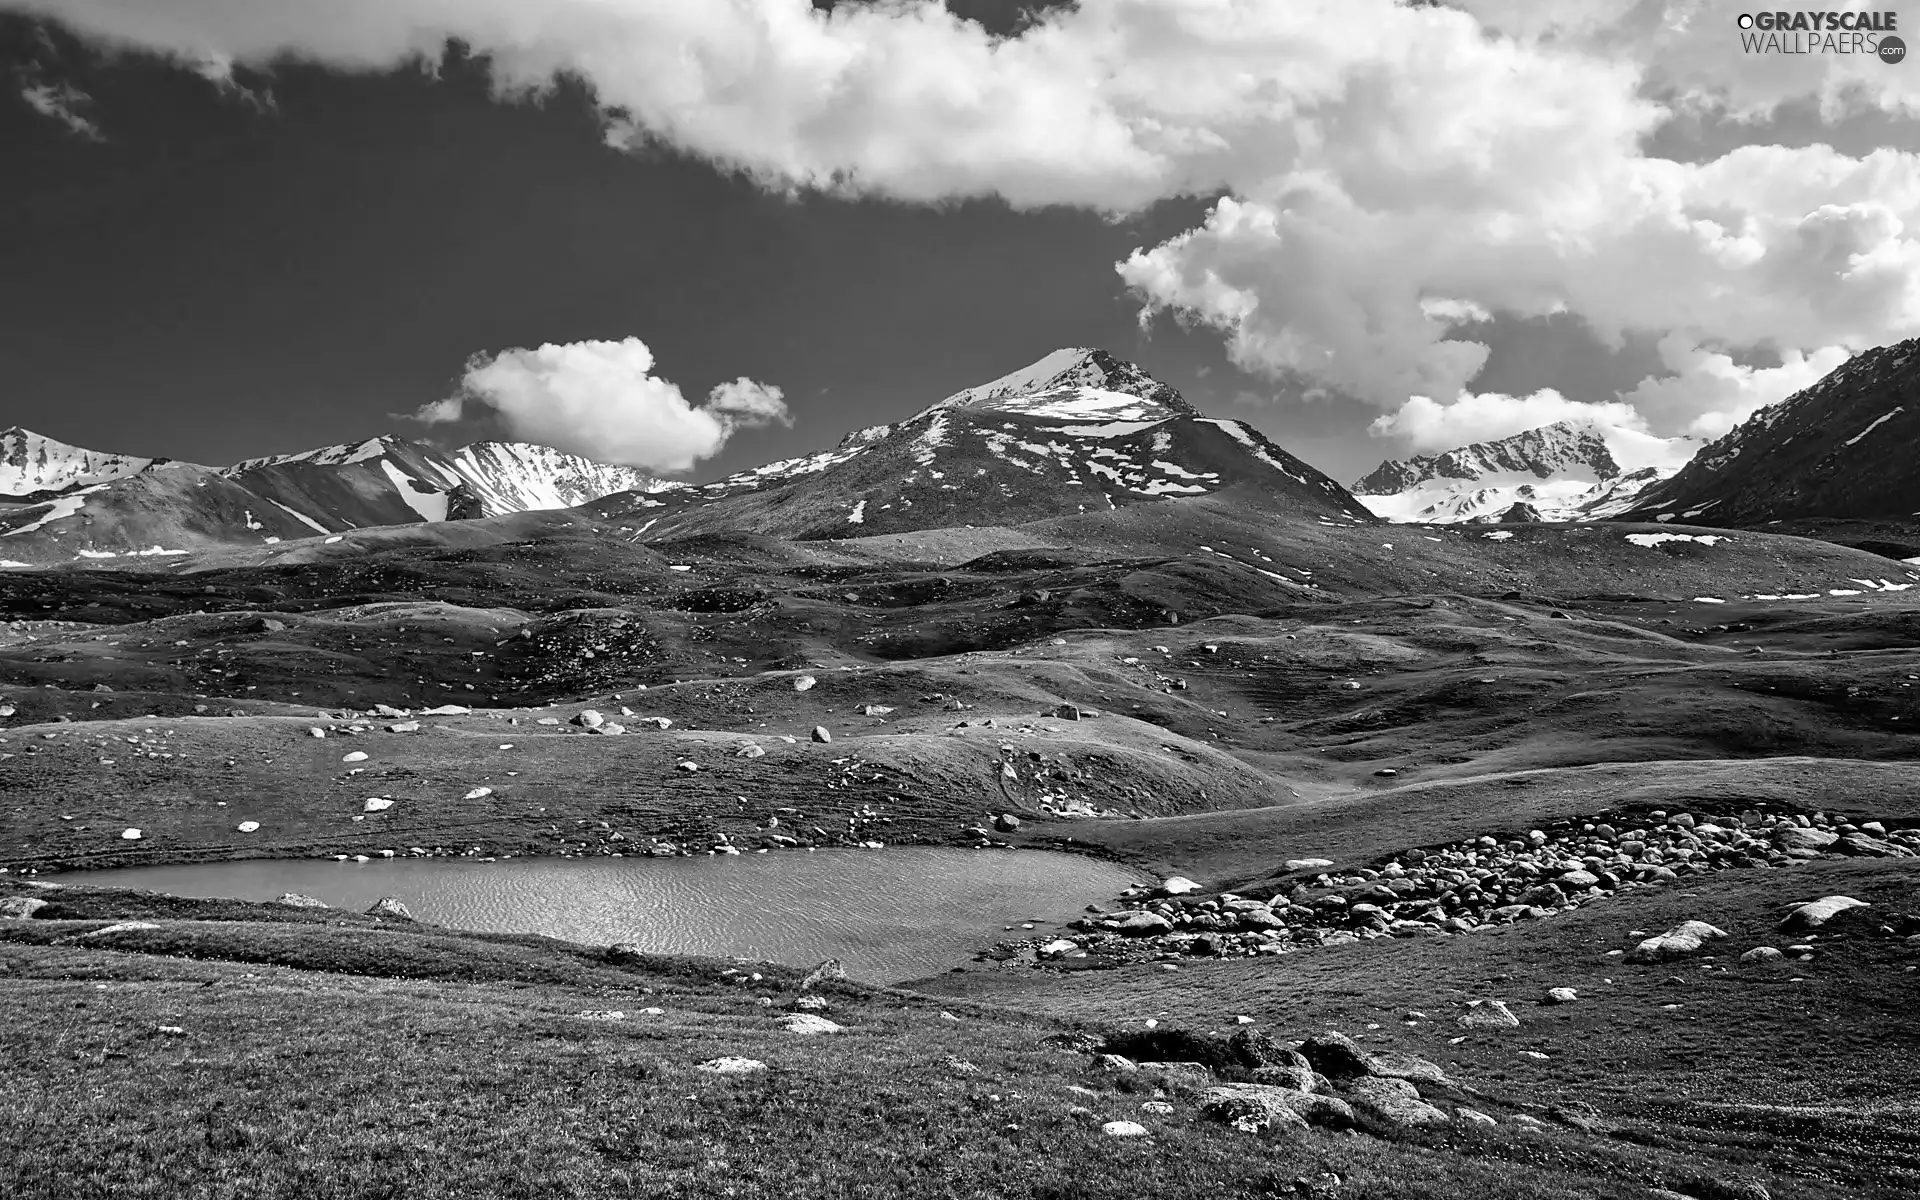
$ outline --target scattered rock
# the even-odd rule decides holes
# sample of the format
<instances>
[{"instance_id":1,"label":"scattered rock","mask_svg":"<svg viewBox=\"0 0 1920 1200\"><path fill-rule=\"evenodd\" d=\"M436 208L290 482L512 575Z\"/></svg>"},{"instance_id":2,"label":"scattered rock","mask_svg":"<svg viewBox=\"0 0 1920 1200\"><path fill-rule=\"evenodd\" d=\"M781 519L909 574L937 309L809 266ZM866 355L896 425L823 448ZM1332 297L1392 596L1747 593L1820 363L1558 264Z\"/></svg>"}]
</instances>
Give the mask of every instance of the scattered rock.
<instances>
[{"instance_id":1,"label":"scattered rock","mask_svg":"<svg viewBox=\"0 0 1920 1200\"><path fill-rule=\"evenodd\" d=\"M48 906L48 901L36 897L8 896L0 899L0 918L11 919L30 919L40 910Z\"/></svg>"},{"instance_id":2,"label":"scattered rock","mask_svg":"<svg viewBox=\"0 0 1920 1200\"><path fill-rule=\"evenodd\" d=\"M1178 875L1167 878L1159 887L1160 894L1170 897L1184 895L1201 890L1201 885L1192 880Z\"/></svg>"},{"instance_id":3,"label":"scattered rock","mask_svg":"<svg viewBox=\"0 0 1920 1200\"><path fill-rule=\"evenodd\" d=\"M811 732L811 740L816 743L826 744L832 742L832 736L829 730L822 726L816 725Z\"/></svg>"},{"instance_id":4,"label":"scattered rock","mask_svg":"<svg viewBox=\"0 0 1920 1200\"><path fill-rule=\"evenodd\" d=\"M273 903L286 907L301 908L326 908L331 907L326 902L310 896L289 892L279 896Z\"/></svg>"},{"instance_id":5,"label":"scattered rock","mask_svg":"<svg viewBox=\"0 0 1920 1200\"><path fill-rule=\"evenodd\" d=\"M1470 1028L1498 1028L1517 1027L1522 1023L1503 1001L1493 999L1467 1001L1467 1009L1456 1020L1460 1026Z\"/></svg>"},{"instance_id":6,"label":"scattered rock","mask_svg":"<svg viewBox=\"0 0 1920 1200\"><path fill-rule=\"evenodd\" d=\"M369 757L367 753L363 751L352 751L342 756L341 763L356 763L366 761Z\"/></svg>"},{"instance_id":7,"label":"scattered rock","mask_svg":"<svg viewBox=\"0 0 1920 1200\"><path fill-rule=\"evenodd\" d=\"M493 789L485 786L480 786L469 790L461 799L468 801L476 800L484 798L493 794Z\"/></svg>"},{"instance_id":8,"label":"scattered rock","mask_svg":"<svg viewBox=\"0 0 1920 1200\"><path fill-rule=\"evenodd\" d=\"M1709 941L1727 936L1727 931L1708 924L1704 921L1683 921L1663 933L1654 935L1627 952L1627 962L1656 963L1700 953Z\"/></svg>"},{"instance_id":9,"label":"scattered rock","mask_svg":"<svg viewBox=\"0 0 1920 1200\"><path fill-rule=\"evenodd\" d=\"M1332 1031L1328 1031L1309 1038L1299 1047L1299 1052L1316 1072L1336 1080L1367 1075L1371 1068L1370 1055L1348 1036Z\"/></svg>"},{"instance_id":10,"label":"scattered rock","mask_svg":"<svg viewBox=\"0 0 1920 1200\"><path fill-rule=\"evenodd\" d=\"M842 980L848 977L843 964L836 958L828 958L816 966L799 984L799 990L806 991L828 980Z\"/></svg>"},{"instance_id":11,"label":"scattered rock","mask_svg":"<svg viewBox=\"0 0 1920 1200\"><path fill-rule=\"evenodd\" d=\"M1786 957L1780 949L1770 946L1761 946L1749 950L1739 956L1739 961L1745 963L1764 963L1777 962L1782 960Z\"/></svg>"},{"instance_id":12,"label":"scattered rock","mask_svg":"<svg viewBox=\"0 0 1920 1200\"><path fill-rule=\"evenodd\" d=\"M1579 999L1576 989L1564 987L1555 987L1547 990L1542 1000L1543 1004L1555 1005L1573 1003Z\"/></svg>"},{"instance_id":13,"label":"scattered rock","mask_svg":"<svg viewBox=\"0 0 1920 1200\"><path fill-rule=\"evenodd\" d=\"M786 1030L791 1033L806 1036L833 1034L844 1032L844 1027L828 1019L813 1013L800 1012L789 1015L783 1019Z\"/></svg>"},{"instance_id":14,"label":"scattered rock","mask_svg":"<svg viewBox=\"0 0 1920 1200\"><path fill-rule=\"evenodd\" d=\"M394 803L393 799L381 797L367 798L363 805L363 812L370 813L383 811L391 807Z\"/></svg>"},{"instance_id":15,"label":"scattered rock","mask_svg":"<svg viewBox=\"0 0 1920 1200\"><path fill-rule=\"evenodd\" d=\"M378 899L366 912L370 915L408 920L414 919L406 905L396 897L388 896Z\"/></svg>"},{"instance_id":16,"label":"scattered rock","mask_svg":"<svg viewBox=\"0 0 1920 1200\"><path fill-rule=\"evenodd\" d=\"M1867 903L1841 894L1825 897L1794 907L1780 924L1782 929L1799 930L1818 928L1839 914L1854 908L1869 907Z\"/></svg>"},{"instance_id":17,"label":"scattered rock","mask_svg":"<svg viewBox=\"0 0 1920 1200\"><path fill-rule=\"evenodd\" d=\"M1300 858L1286 860L1283 867L1288 871L1294 871L1323 869L1334 865L1332 860L1321 858Z\"/></svg>"},{"instance_id":18,"label":"scattered rock","mask_svg":"<svg viewBox=\"0 0 1920 1200\"><path fill-rule=\"evenodd\" d=\"M248 833L255 832L261 827L259 821L248 820L239 823L236 827L237 832Z\"/></svg>"},{"instance_id":19,"label":"scattered rock","mask_svg":"<svg viewBox=\"0 0 1920 1200\"><path fill-rule=\"evenodd\" d=\"M720 1057L697 1064L696 1069L718 1075L741 1075L766 1071L767 1064L759 1060L741 1057Z\"/></svg>"},{"instance_id":20,"label":"scattered rock","mask_svg":"<svg viewBox=\"0 0 1920 1200\"><path fill-rule=\"evenodd\" d=\"M812 675L803 675L796 678L793 683L793 690L803 692L809 690L815 686L817 681Z\"/></svg>"},{"instance_id":21,"label":"scattered rock","mask_svg":"<svg viewBox=\"0 0 1920 1200\"><path fill-rule=\"evenodd\" d=\"M1454 1110L1454 1117L1469 1123L1486 1126L1496 1126L1499 1122L1493 1117L1481 1111L1463 1106L1456 1106Z\"/></svg>"},{"instance_id":22,"label":"scattered rock","mask_svg":"<svg viewBox=\"0 0 1920 1200\"><path fill-rule=\"evenodd\" d=\"M1016 832L1020 828L1021 822L1019 817L1009 813L1003 813L996 816L993 823L996 831L1004 833Z\"/></svg>"},{"instance_id":23,"label":"scattered rock","mask_svg":"<svg viewBox=\"0 0 1920 1200\"><path fill-rule=\"evenodd\" d=\"M1418 1056L1401 1052L1388 1051L1371 1054L1367 1063L1369 1074L1385 1078L1398 1078L1416 1081L1446 1084L1451 1082L1443 1069L1436 1064Z\"/></svg>"},{"instance_id":24,"label":"scattered rock","mask_svg":"<svg viewBox=\"0 0 1920 1200\"><path fill-rule=\"evenodd\" d=\"M598 728L606 723L606 719L602 713L593 709L587 709L575 715L570 721L574 725L590 729Z\"/></svg>"},{"instance_id":25,"label":"scattered rock","mask_svg":"<svg viewBox=\"0 0 1920 1200\"><path fill-rule=\"evenodd\" d=\"M1122 1120L1113 1120L1105 1123L1102 1127L1102 1132L1107 1136L1128 1138L1148 1136L1149 1132L1145 1127L1135 1122Z\"/></svg>"},{"instance_id":26,"label":"scattered rock","mask_svg":"<svg viewBox=\"0 0 1920 1200\"><path fill-rule=\"evenodd\" d=\"M134 841L141 840L144 836L143 832L140 828L131 827L123 829L119 836L123 840Z\"/></svg>"}]
</instances>

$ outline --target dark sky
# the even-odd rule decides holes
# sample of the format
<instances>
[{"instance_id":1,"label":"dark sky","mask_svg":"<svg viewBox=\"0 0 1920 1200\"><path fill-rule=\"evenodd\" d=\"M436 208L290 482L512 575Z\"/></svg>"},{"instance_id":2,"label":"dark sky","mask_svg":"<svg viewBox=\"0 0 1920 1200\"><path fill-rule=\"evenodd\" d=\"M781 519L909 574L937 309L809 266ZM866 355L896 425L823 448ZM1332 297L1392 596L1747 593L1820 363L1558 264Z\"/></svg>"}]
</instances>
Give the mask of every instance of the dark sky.
<instances>
[{"instance_id":1,"label":"dark sky","mask_svg":"<svg viewBox=\"0 0 1920 1200\"><path fill-rule=\"evenodd\" d=\"M215 463L422 428L392 418L448 393L469 354L551 342L639 337L655 351L658 372L694 398L741 374L784 388L795 425L741 432L698 478L828 446L849 429L899 418L959 388L1000 375L1062 345L1102 345L1172 383L1208 412L1245 418L1344 481L1369 469L1389 448L1363 435L1374 409L1298 401L1297 389L1241 374L1227 363L1219 334L1161 320L1143 336L1113 262L1196 223L1205 199L1169 202L1122 224L1066 208L1017 214L995 201L936 208L769 194L696 160L608 150L587 97L564 91L540 103L498 103L481 63L452 59L439 74L348 75L289 64L242 80L270 87L274 107L262 112L182 69L130 54L110 61L16 19L0 18L0 47L11 70L56 71L85 88L102 140L90 140L0 94L6 182L0 198L0 426L15 424L94 448ZM1495 358L1478 386L1511 391L1555 385L1574 398L1605 400L1643 375L1647 354L1603 355L1576 329L1494 330ZM499 432L477 422L430 432L460 443Z\"/></svg>"}]
</instances>

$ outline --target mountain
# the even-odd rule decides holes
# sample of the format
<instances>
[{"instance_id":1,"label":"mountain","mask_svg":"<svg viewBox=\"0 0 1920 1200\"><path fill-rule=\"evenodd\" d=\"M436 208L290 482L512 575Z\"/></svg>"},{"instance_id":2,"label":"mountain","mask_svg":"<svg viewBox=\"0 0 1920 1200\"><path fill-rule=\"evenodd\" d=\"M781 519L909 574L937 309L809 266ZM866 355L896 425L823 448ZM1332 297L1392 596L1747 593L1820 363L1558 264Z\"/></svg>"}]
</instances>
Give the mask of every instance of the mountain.
<instances>
[{"instance_id":1,"label":"mountain","mask_svg":"<svg viewBox=\"0 0 1920 1200\"><path fill-rule=\"evenodd\" d=\"M58 493L43 487L0 506L0 565L182 554L219 546L254 546L363 528L572 507L611 493L656 489L670 485L630 468L601 464L544 446L486 441L450 451L391 437L248 461L221 469L172 462L100 455L18 431L22 446L56 448L26 453L36 481L61 484Z\"/></svg>"},{"instance_id":2,"label":"mountain","mask_svg":"<svg viewBox=\"0 0 1920 1200\"><path fill-rule=\"evenodd\" d=\"M1498 522L1511 520L1570 521L1595 519L1624 511L1647 486L1667 477L1693 448L1690 439L1664 439L1571 419L1501 439L1476 443L1437 455L1386 461L1350 489L1373 514L1391 521L1417 523Z\"/></svg>"},{"instance_id":3,"label":"mountain","mask_svg":"<svg viewBox=\"0 0 1920 1200\"><path fill-rule=\"evenodd\" d=\"M1920 515L1920 341L1912 339L1859 354L1809 387L1757 413L1703 450L1682 472L1640 496L1625 517L1637 520L1676 520L1736 527L1797 518L1863 519Z\"/></svg>"},{"instance_id":4,"label":"mountain","mask_svg":"<svg viewBox=\"0 0 1920 1200\"><path fill-rule=\"evenodd\" d=\"M16 426L0 431L0 497L24 497L40 493L56 493L134 475L160 460L105 453L72 446Z\"/></svg>"},{"instance_id":5,"label":"mountain","mask_svg":"<svg viewBox=\"0 0 1920 1200\"><path fill-rule=\"evenodd\" d=\"M1071 348L1055 351L1021 370L944 398L902 421L855 431L833 450L765 465L709 484L643 495L609 497L587 507L604 518L646 518L638 531L655 538L732 529L794 539L839 538L940 528L1015 524L1232 490L1247 503L1277 515L1338 517L1372 523L1372 516L1334 481L1302 462L1242 422L1204 417L1173 388L1102 349Z\"/></svg>"}]
</instances>

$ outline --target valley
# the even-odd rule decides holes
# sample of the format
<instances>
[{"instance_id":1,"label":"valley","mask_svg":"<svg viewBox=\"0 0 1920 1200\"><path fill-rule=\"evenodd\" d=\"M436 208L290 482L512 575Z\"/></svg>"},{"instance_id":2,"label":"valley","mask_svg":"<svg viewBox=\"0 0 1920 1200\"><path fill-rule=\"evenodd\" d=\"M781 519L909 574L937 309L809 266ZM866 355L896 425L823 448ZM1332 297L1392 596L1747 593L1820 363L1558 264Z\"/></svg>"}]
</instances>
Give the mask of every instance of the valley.
<instances>
[{"instance_id":1,"label":"valley","mask_svg":"<svg viewBox=\"0 0 1920 1200\"><path fill-rule=\"evenodd\" d=\"M73 1174L115 1194L383 1194L430 1176L433 1194L787 1194L809 1178L857 1193L1086 1196L1899 1197L1920 1187L1920 1127L1900 1085L1920 1061L1906 1008L1920 960L1920 567L1869 538L1655 520L1382 521L1337 484L1238 422L1204 418L1167 386L1102 351L1065 351L813 456L704 484L619 490L578 500L536 474L493 510L277 535L225 526L168 555L82 558L17 522L0 543L34 546L0 574L0 1054L30 1100L2 1120L18 1179ZM226 864L412 876L551 865L616 880L656 867L815 871L794 919L845 923L847 939L893 939L885 900L833 882L832 857L1041 851L1116 873L1086 911L1030 919L1012 891L954 966L915 979L697 953L614 939L618 918L554 936L454 929L384 899L364 914L301 894L201 899L101 886L90 870ZM121 499L155 467L80 458L70 485ZM1814 922L1796 907L1828 896L1860 900ZM140 513L184 528L185 508Z\"/></svg>"}]
</instances>

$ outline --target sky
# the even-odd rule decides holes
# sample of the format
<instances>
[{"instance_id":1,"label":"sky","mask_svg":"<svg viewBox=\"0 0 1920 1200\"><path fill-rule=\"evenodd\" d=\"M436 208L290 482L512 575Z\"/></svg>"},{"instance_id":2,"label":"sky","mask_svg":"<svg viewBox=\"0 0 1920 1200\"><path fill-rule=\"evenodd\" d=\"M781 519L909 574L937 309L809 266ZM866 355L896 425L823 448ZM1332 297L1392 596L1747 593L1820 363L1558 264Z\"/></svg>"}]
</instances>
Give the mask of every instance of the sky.
<instances>
[{"instance_id":1,"label":"sky","mask_svg":"<svg viewBox=\"0 0 1920 1200\"><path fill-rule=\"evenodd\" d=\"M1344 482L1381 461L1581 417L1674 456L1800 388L1862 349L1920 334L1920 64L1881 62L1866 35L1839 33L1803 54L1748 52L1736 4L1692 0L1084 0L1080 3L736 0L0 0L0 422L99 449L217 464L391 433L452 444L511 436L695 480L814 450L1070 345L1101 346L1140 364L1210 414L1242 418Z\"/></svg>"}]
</instances>

